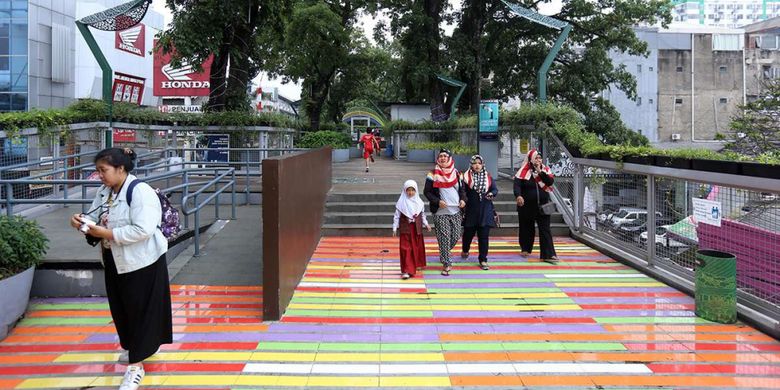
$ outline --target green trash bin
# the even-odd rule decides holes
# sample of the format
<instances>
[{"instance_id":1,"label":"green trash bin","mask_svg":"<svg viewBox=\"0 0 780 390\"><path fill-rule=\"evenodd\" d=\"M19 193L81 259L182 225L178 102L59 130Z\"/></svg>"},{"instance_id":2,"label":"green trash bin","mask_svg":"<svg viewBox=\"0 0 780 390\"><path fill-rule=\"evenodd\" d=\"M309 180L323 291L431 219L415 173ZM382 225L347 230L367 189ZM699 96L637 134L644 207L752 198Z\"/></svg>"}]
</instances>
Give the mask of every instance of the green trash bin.
<instances>
[{"instance_id":1,"label":"green trash bin","mask_svg":"<svg viewBox=\"0 0 780 390\"><path fill-rule=\"evenodd\" d=\"M697 316L707 320L722 323L735 323L737 319L736 298L736 257L729 253L712 250L699 250L697 253L695 277L695 312Z\"/></svg>"}]
</instances>

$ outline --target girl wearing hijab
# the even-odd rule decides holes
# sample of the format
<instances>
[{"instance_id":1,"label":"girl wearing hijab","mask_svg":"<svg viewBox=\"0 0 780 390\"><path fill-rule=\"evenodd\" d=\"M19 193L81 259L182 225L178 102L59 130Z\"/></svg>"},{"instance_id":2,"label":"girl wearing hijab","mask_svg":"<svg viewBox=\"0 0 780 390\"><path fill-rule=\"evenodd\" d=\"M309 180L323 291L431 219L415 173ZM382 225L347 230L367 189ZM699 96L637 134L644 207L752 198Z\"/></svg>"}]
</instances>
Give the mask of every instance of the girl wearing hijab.
<instances>
[{"instance_id":1,"label":"girl wearing hijab","mask_svg":"<svg viewBox=\"0 0 780 390\"><path fill-rule=\"evenodd\" d=\"M441 149L437 156L436 165L433 170L427 174L424 193L429 202L430 211L433 215L441 262L443 266L442 275L448 276L451 269L451 251L461 236L462 230L460 210L466 206L465 191L461 183L459 173L455 167L451 152L446 149Z\"/></svg>"},{"instance_id":2,"label":"girl wearing hijab","mask_svg":"<svg viewBox=\"0 0 780 390\"><path fill-rule=\"evenodd\" d=\"M558 260L553 243L550 227L550 216L539 212L540 205L550 202L550 195L554 181L553 175L549 167L542 164L542 156L535 150L530 150L525 160L515 176L513 188L516 199L519 222L518 238L522 256L528 256L532 252L535 234L534 221L539 229L540 259L554 265Z\"/></svg>"},{"instance_id":3,"label":"girl wearing hijab","mask_svg":"<svg viewBox=\"0 0 780 390\"><path fill-rule=\"evenodd\" d=\"M393 223L393 237L397 236L395 232L400 231L399 249L400 255L400 265L403 279L407 279L415 275L417 270L426 266L426 257L422 230L423 226L431 231L424 212L424 204L419 196L417 183L413 180L408 180L404 183L402 191L396 204Z\"/></svg>"},{"instance_id":4,"label":"girl wearing hijab","mask_svg":"<svg viewBox=\"0 0 780 390\"><path fill-rule=\"evenodd\" d=\"M480 269L489 270L487 260L490 228L495 226L493 199L497 196L498 192L495 182L485 168L482 156L474 154L470 161L470 169L463 174L463 181L467 198L463 223L464 228L461 258L468 258L469 249L475 233L478 237L479 261Z\"/></svg>"}]
</instances>

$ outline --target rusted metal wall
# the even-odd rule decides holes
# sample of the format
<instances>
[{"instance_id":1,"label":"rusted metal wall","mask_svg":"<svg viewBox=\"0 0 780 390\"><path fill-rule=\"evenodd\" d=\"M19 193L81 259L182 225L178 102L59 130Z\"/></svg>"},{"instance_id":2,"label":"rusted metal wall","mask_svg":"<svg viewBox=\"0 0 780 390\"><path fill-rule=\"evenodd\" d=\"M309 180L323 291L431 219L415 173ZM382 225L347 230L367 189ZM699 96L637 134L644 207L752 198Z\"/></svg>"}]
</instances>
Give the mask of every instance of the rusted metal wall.
<instances>
[{"instance_id":1,"label":"rusted metal wall","mask_svg":"<svg viewBox=\"0 0 780 390\"><path fill-rule=\"evenodd\" d=\"M262 208L263 222L263 320L278 320L284 312L291 299L293 294L320 239L326 198L332 182L331 148L327 147L295 155L263 159L262 170L263 204Z\"/></svg>"}]
</instances>

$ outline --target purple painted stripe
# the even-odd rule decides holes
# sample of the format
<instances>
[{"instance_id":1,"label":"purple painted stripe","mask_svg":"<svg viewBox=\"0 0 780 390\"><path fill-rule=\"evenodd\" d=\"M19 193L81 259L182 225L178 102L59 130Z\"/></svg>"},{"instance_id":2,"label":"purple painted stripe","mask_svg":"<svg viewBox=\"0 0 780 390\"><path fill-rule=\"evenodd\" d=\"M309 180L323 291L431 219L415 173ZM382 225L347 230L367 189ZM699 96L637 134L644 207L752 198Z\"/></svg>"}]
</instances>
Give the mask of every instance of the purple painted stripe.
<instances>
[{"instance_id":1,"label":"purple painted stripe","mask_svg":"<svg viewBox=\"0 0 780 390\"><path fill-rule=\"evenodd\" d=\"M378 325L341 325L319 324L314 325L289 323L273 323L270 324L267 332L293 332L304 333L308 332L319 333L379 333L382 328Z\"/></svg>"},{"instance_id":2,"label":"purple painted stripe","mask_svg":"<svg viewBox=\"0 0 780 390\"><path fill-rule=\"evenodd\" d=\"M472 325L440 325L436 327L439 334L440 333L452 333L456 334L465 333L481 334L485 334L494 333L493 328L489 325L483 325L476 324Z\"/></svg>"},{"instance_id":3,"label":"purple painted stripe","mask_svg":"<svg viewBox=\"0 0 780 390\"><path fill-rule=\"evenodd\" d=\"M433 325L414 324L410 325L381 325L381 333L402 334L412 334L416 333L421 334L437 334L437 326Z\"/></svg>"},{"instance_id":4,"label":"purple painted stripe","mask_svg":"<svg viewBox=\"0 0 780 390\"><path fill-rule=\"evenodd\" d=\"M536 278L538 279L546 277L542 274L514 274L510 272L507 272L501 275L481 273L482 274L458 274L457 277L459 279L492 279L503 278L508 280L515 279L532 279ZM437 274L425 275L425 279L449 279L450 277ZM458 269L457 264L455 264L453 268L453 275ZM477 268L475 263L473 268Z\"/></svg>"},{"instance_id":5,"label":"purple painted stripe","mask_svg":"<svg viewBox=\"0 0 780 390\"><path fill-rule=\"evenodd\" d=\"M56 304L79 303L107 303L107 298L103 297L70 297L66 298L41 298L31 299L30 302L32 304Z\"/></svg>"},{"instance_id":6,"label":"purple painted stripe","mask_svg":"<svg viewBox=\"0 0 780 390\"><path fill-rule=\"evenodd\" d=\"M670 292L679 292L672 287L561 287L561 291L568 293L605 292L621 292L636 293L645 292L649 293Z\"/></svg>"},{"instance_id":7,"label":"purple painted stripe","mask_svg":"<svg viewBox=\"0 0 780 390\"><path fill-rule=\"evenodd\" d=\"M687 297L654 298L650 297L631 297L615 298L593 297L575 297L571 299L578 304L693 304L695 299L685 296Z\"/></svg>"},{"instance_id":8,"label":"purple painted stripe","mask_svg":"<svg viewBox=\"0 0 780 390\"><path fill-rule=\"evenodd\" d=\"M693 317L696 315L691 311L667 311L661 310L657 311L639 310L582 310L578 311L531 311L527 312L497 311L434 311L432 316L449 318L452 317L476 317L498 318L502 317L519 318L530 318L534 317L543 318L553 318L557 317L570 318L612 317Z\"/></svg>"},{"instance_id":9,"label":"purple painted stripe","mask_svg":"<svg viewBox=\"0 0 780 390\"><path fill-rule=\"evenodd\" d=\"M490 327L494 328L492 333L605 333L606 331L602 325L592 324L578 324L574 325L562 324L494 324Z\"/></svg>"},{"instance_id":10,"label":"purple painted stripe","mask_svg":"<svg viewBox=\"0 0 780 390\"><path fill-rule=\"evenodd\" d=\"M232 332L218 333L191 333L183 334L182 338L177 339L181 342L243 342L241 341L250 342L261 341L264 334L256 332Z\"/></svg>"},{"instance_id":11,"label":"purple painted stripe","mask_svg":"<svg viewBox=\"0 0 780 390\"><path fill-rule=\"evenodd\" d=\"M427 289L451 289L474 288L531 288L554 287L556 283L542 282L540 283L477 283L455 284L431 284L427 285ZM455 275L457 271L453 271L453 275Z\"/></svg>"},{"instance_id":12,"label":"purple painted stripe","mask_svg":"<svg viewBox=\"0 0 780 390\"><path fill-rule=\"evenodd\" d=\"M425 342L439 342L439 335L435 333L429 334L417 334L411 333L407 334L397 333L383 333L381 336L381 343L402 343Z\"/></svg>"}]
</instances>

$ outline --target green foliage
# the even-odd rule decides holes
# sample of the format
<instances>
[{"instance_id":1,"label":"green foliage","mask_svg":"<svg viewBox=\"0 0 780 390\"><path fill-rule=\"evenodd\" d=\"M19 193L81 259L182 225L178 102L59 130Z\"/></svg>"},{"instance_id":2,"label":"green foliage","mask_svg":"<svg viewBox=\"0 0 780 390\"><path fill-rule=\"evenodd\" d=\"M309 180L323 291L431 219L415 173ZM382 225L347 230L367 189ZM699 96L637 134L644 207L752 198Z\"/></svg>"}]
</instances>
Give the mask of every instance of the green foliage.
<instances>
[{"instance_id":1,"label":"green foliage","mask_svg":"<svg viewBox=\"0 0 780 390\"><path fill-rule=\"evenodd\" d=\"M0 216L0 279L7 278L25 270L30 267L39 264L47 249L48 238L42 233L37 221L27 220L19 216L7 217L9 216Z\"/></svg>"},{"instance_id":2,"label":"green foliage","mask_svg":"<svg viewBox=\"0 0 780 390\"><path fill-rule=\"evenodd\" d=\"M459 142L413 142L407 144L407 148L411 150L431 150L438 151L444 148L450 150L454 154L471 156L477 153L476 146L464 145Z\"/></svg>"},{"instance_id":3,"label":"green foliage","mask_svg":"<svg viewBox=\"0 0 780 390\"><path fill-rule=\"evenodd\" d=\"M350 136L342 132L330 131L317 131L307 133L302 136L297 146L303 148L319 148L325 146L330 146L335 149L342 149L349 148L351 144Z\"/></svg>"},{"instance_id":4,"label":"green foliage","mask_svg":"<svg viewBox=\"0 0 780 390\"><path fill-rule=\"evenodd\" d=\"M761 86L762 91L759 98L740 107L740 111L735 116L730 124L731 130L730 135L733 141L726 145L727 149L746 155L764 158L779 153L780 147L780 105L780 79L765 80Z\"/></svg>"}]
</instances>

